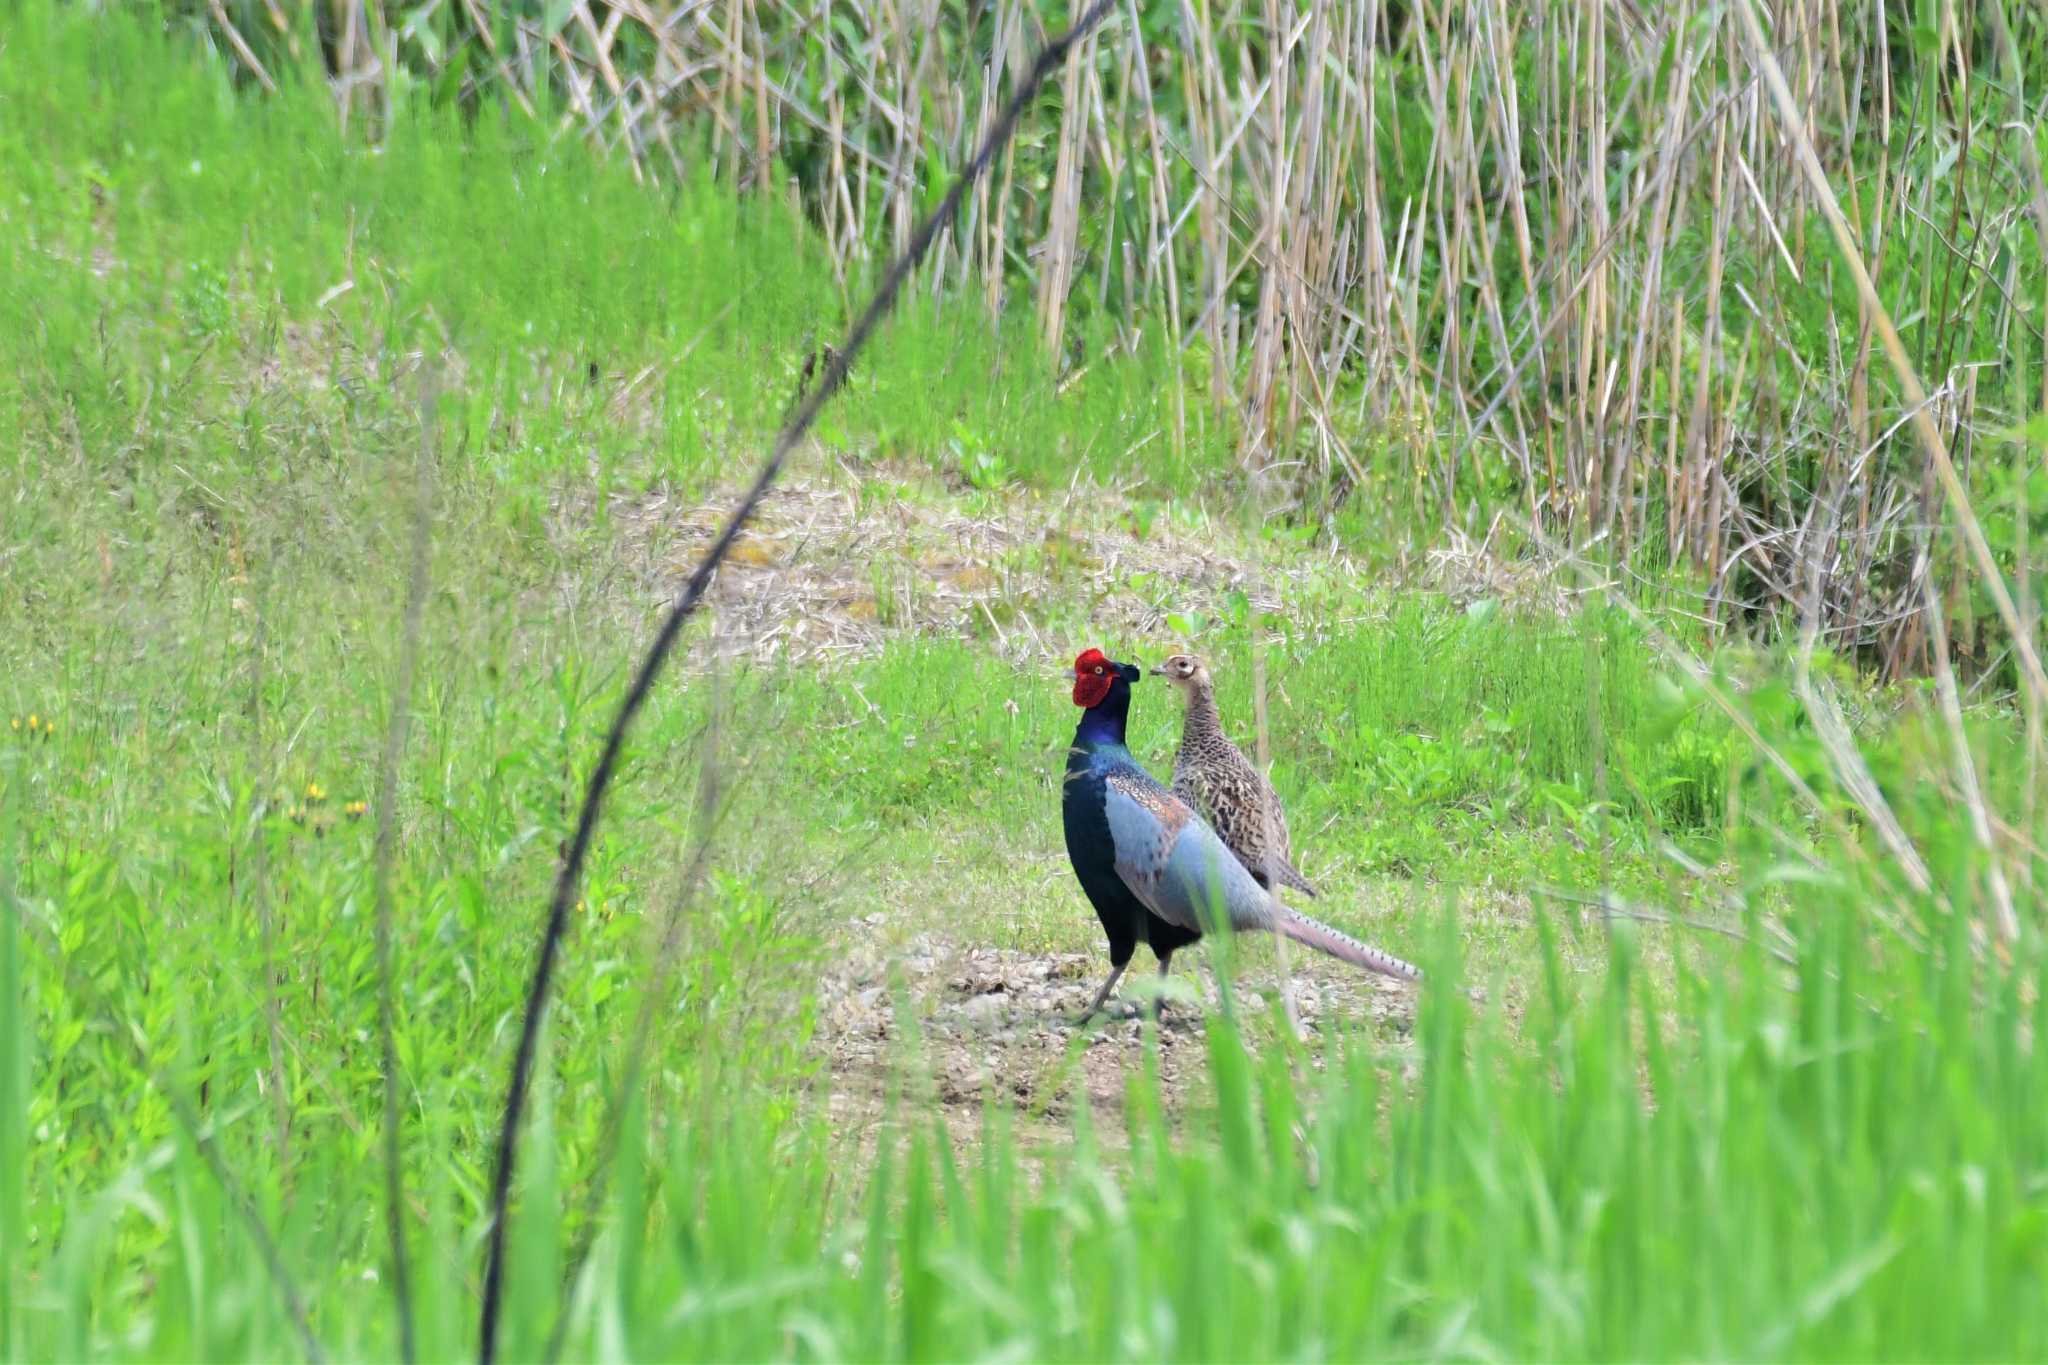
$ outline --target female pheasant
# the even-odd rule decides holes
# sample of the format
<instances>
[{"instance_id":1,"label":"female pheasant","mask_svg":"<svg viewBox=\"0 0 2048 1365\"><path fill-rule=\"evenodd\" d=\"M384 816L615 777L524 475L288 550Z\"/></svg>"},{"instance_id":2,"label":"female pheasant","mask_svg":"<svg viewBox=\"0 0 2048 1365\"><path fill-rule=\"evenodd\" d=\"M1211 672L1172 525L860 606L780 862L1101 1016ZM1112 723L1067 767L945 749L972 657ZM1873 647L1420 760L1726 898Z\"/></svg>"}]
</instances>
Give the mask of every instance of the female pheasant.
<instances>
[{"instance_id":1,"label":"female pheasant","mask_svg":"<svg viewBox=\"0 0 2048 1365\"><path fill-rule=\"evenodd\" d=\"M1273 931L1358 966L1407 980L1420 980L1421 970L1287 907L1262 887L1189 805L1146 773L1127 749L1125 737L1131 685L1143 676L1138 665L1111 660L1092 648L1076 658L1072 696L1082 714L1067 761L1062 796L1063 825L1071 863L1108 936L1112 971L1086 1012L1092 1016L1113 991L1141 938L1151 946L1165 973L1172 953L1224 922L1237 931Z\"/></svg>"},{"instance_id":2,"label":"female pheasant","mask_svg":"<svg viewBox=\"0 0 2048 1365\"><path fill-rule=\"evenodd\" d=\"M1172 791L1205 819L1261 886L1272 891L1283 885L1317 897L1317 889L1291 863L1290 839L1281 803L1271 784L1222 730L1212 679L1203 661L1192 655L1173 655L1154 671L1180 689L1186 704L1184 727L1174 766Z\"/></svg>"}]
</instances>

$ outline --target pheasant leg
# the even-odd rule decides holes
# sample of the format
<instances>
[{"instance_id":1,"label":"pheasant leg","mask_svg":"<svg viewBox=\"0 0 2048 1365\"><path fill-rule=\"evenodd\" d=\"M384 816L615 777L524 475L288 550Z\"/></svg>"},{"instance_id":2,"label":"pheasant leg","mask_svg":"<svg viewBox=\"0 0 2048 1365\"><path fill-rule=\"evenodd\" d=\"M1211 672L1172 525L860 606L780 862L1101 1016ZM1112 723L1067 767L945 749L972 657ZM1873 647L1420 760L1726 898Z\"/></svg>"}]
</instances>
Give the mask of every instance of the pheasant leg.
<instances>
[{"instance_id":1,"label":"pheasant leg","mask_svg":"<svg viewBox=\"0 0 2048 1365\"><path fill-rule=\"evenodd\" d=\"M1085 1024L1102 1010L1103 1005L1120 979L1128 964L1127 958L1124 962L1114 964L1113 969L1087 1009L1081 1015L1078 1023Z\"/></svg>"}]
</instances>

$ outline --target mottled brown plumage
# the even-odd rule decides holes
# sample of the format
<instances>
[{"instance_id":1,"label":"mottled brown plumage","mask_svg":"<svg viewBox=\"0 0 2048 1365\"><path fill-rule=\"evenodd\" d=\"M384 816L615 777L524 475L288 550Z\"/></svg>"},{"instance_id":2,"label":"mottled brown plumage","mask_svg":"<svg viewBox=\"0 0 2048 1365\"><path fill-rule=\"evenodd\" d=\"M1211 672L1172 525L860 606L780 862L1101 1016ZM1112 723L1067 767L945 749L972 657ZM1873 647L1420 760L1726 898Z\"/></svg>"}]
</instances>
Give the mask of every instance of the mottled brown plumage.
<instances>
[{"instance_id":1,"label":"mottled brown plumage","mask_svg":"<svg viewBox=\"0 0 2048 1365\"><path fill-rule=\"evenodd\" d=\"M1187 706L1183 732L1175 764L1172 791L1204 817L1262 887L1272 892L1285 885L1316 897L1316 888L1292 865L1289 836L1281 803L1272 786L1223 731L1214 698L1213 682L1202 660L1190 655L1174 655L1153 671L1181 691Z\"/></svg>"}]
</instances>

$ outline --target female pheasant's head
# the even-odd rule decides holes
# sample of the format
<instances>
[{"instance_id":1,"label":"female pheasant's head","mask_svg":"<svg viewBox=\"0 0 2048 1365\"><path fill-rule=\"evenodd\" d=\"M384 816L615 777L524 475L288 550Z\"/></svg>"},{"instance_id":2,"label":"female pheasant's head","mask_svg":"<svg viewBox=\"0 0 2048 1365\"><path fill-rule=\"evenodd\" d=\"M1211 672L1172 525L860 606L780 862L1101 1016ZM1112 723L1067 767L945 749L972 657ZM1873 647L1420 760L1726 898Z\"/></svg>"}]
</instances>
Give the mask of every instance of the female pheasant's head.
<instances>
[{"instance_id":1,"label":"female pheasant's head","mask_svg":"<svg viewBox=\"0 0 2048 1365\"><path fill-rule=\"evenodd\" d=\"M1190 694L1197 689L1206 689L1213 685L1206 666L1200 658L1192 655L1181 654L1170 657L1152 671L1157 675L1165 678L1185 694Z\"/></svg>"},{"instance_id":2,"label":"female pheasant's head","mask_svg":"<svg viewBox=\"0 0 2048 1365\"><path fill-rule=\"evenodd\" d=\"M1080 707L1093 709L1109 697L1118 681L1128 684L1142 678L1142 670L1138 665L1118 662L1108 658L1100 650L1091 648L1080 654L1075 661L1072 700Z\"/></svg>"}]
</instances>

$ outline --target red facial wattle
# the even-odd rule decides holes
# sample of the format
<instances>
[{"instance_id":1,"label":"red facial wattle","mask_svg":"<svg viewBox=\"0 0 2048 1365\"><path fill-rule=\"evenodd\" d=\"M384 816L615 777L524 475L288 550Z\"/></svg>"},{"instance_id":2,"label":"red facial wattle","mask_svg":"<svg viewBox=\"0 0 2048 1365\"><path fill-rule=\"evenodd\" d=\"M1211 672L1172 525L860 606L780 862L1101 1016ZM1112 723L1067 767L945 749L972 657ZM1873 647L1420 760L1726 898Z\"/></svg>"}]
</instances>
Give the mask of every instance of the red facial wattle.
<instances>
[{"instance_id":1,"label":"red facial wattle","mask_svg":"<svg viewBox=\"0 0 2048 1365\"><path fill-rule=\"evenodd\" d=\"M1084 708L1092 708L1100 704L1108 695L1117 673L1115 665L1097 649L1089 649L1077 657L1075 664L1075 679L1072 695L1075 704Z\"/></svg>"}]
</instances>

